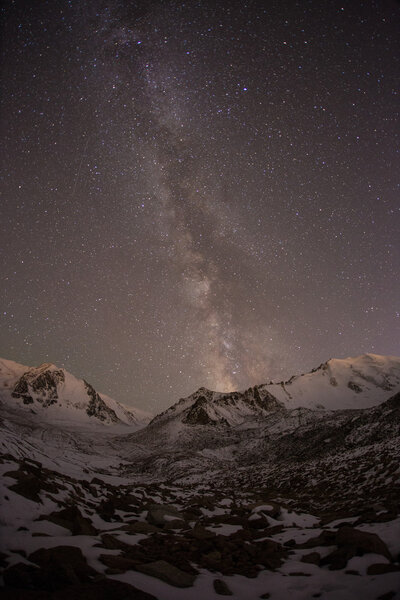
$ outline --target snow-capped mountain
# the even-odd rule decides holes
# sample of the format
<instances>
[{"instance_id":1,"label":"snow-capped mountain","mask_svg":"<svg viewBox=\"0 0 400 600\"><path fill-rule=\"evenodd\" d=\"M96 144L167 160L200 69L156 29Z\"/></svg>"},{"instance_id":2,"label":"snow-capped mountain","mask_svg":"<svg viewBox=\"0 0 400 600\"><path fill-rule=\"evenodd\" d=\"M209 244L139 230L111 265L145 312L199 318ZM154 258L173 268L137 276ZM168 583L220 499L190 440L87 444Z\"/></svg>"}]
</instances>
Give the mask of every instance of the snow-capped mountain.
<instances>
[{"instance_id":1,"label":"snow-capped mountain","mask_svg":"<svg viewBox=\"0 0 400 600\"><path fill-rule=\"evenodd\" d=\"M370 408L383 402L400 389L400 359L396 357L389 357L370 354L366 354L355 358L339 359L331 359L309 373L291 377L288 381L276 383L272 382L256 386L241 392L220 393L201 388L187 398L183 399L153 419L152 425L164 423L177 419L183 423L193 425L225 424L233 427L259 419L264 419L274 413L282 414L295 409L322 410L357 409Z\"/></svg>"},{"instance_id":2,"label":"snow-capped mountain","mask_svg":"<svg viewBox=\"0 0 400 600\"><path fill-rule=\"evenodd\" d=\"M93 422L108 424L125 424L137 427L143 427L150 419L150 414L138 409L128 408L104 394L100 394L87 382L77 378L69 372L50 363L45 363L37 367L27 367L6 359L0 359L0 401L11 407L23 409L37 413L47 420L52 421L70 421L86 423Z\"/></svg>"},{"instance_id":3,"label":"snow-capped mountain","mask_svg":"<svg viewBox=\"0 0 400 600\"><path fill-rule=\"evenodd\" d=\"M304 407L309 408L322 408L334 410L341 409L358 409L372 407L386 400L389 396L400 390L400 361L398 357L376 355L368 353L358 357L342 359L331 359L314 369L310 373L294 376L285 382L267 384L258 388L261 396L265 389L288 408Z\"/></svg>"},{"instance_id":4,"label":"snow-capped mountain","mask_svg":"<svg viewBox=\"0 0 400 600\"><path fill-rule=\"evenodd\" d=\"M250 421L258 417L265 417L268 413L278 411L285 407L265 389L260 396L259 388L256 386L243 392L235 392L225 393L215 392L202 387L187 398L180 401L153 419L152 423L161 423L178 417L184 423L191 425L208 425L218 423L234 426L238 425L244 421Z\"/></svg>"}]
</instances>

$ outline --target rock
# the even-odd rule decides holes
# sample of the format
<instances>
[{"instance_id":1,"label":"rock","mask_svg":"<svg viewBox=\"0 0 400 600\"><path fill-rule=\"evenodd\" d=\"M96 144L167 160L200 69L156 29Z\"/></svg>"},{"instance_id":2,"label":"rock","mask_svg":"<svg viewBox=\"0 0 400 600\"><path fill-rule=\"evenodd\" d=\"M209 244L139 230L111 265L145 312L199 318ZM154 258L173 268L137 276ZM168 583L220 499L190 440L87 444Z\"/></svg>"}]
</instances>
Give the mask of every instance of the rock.
<instances>
[{"instance_id":1,"label":"rock","mask_svg":"<svg viewBox=\"0 0 400 600\"><path fill-rule=\"evenodd\" d=\"M291 544L299 548L312 548L320 546L330 546L335 545L337 533L325 530L323 530L319 536L312 538L301 544ZM287 541L284 545L288 545Z\"/></svg>"},{"instance_id":2,"label":"rock","mask_svg":"<svg viewBox=\"0 0 400 600\"><path fill-rule=\"evenodd\" d=\"M395 592L392 590L388 592L381 595L376 599L378 600L391 600L396 597L396 592Z\"/></svg>"},{"instance_id":3,"label":"rock","mask_svg":"<svg viewBox=\"0 0 400 600\"><path fill-rule=\"evenodd\" d=\"M128 552L132 547L124 542L120 541L117 537L111 534L103 534L101 537L101 544L97 544L95 545L111 550L120 550L124 552Z\"/></svg>"},{"instance_id":4,"label":"rock","mask_svg":"<svg viewBox=\"0 0 400 600\"><path fill-rule=\"evenodd\" d=\"M93 526L91 522L88 518L84 517L76 506L70 506L58 512L54 512L48 515L41 516L39 520L47 520L70 530L73 535L96 535L97 531Z\"/></svg>"},{"instance_id":5,"label":"rock","mask_svg":"<svg viewBox=\"0 0 400 600\"><path fill-rule=\"evenodd\" d=\"M214 589L217 594L229 596L234 595L228 586L223 580L219 579L215 579L213 582Z\"/></svg>"},{"instance_id":6,"label":"rock","mask_svg":"<svg viewBox=\"0 0 400 600\"><path fill-rule=\"evenodd\" d=\"M258 516L260 517L256 519L252 519L247 522L247 527L253 529L264 529L269 527L269 522L261 515Z\"/></svg>"},{"instance_id":7,"label":"rock","mask_svg":"<svg viewBox=\"0 0 400 600\"><path fill-rule=\"evenodd\" d=\"M302 556L301 561L308 564L312 564L319 565L320 563L321 558L320 554L316 552L313 552Z\"/></svg>"},{"instance_id":8,"label":"rock","mask_svg":"<svg viewBox=\"0 0 400 600\"><path fill-rule=\"evenodd\" d=\"M172 530L177 529L183 529L187 527L187 523L183 520L179 519L174 519L170 521L168 520L167 520L164 525L164 530L168 530L170 529Z\"/></svg>"},{"instance_id":9,"label":"rock","mask_svg":"<svg viewBox=\"0 0 400 600\"><path fill-rule=\"evenodd\" d=\"M192 586L196 578L196 576L182 571L164 560L161 560L136 566L136 570L148 575L155 577L173 586L183 588Z\"/></svg>"},{"instance_id":10,"label":"rock","mask_svg":"<svg viewBox=\"0 0 400 600\"><path fill-rule=\"evenodd\" d=\"M103 422L110 422L117 423L119 420L114 410L107 406L103 400L93 387L89 383L84 380L84 384L86 389L86 392L89 397L89 402L87 407L86 412L89 417L93 416Z\"/></svg>"},{"instance_id":11,"label":"rock","mask_svg":"<svg viewBox=\"0 0 400 600\"><path fill-rule=\"evenodd\" d=\"M31 589L40 588L44 579L39 568L25 563L17 563L5 570L3 574L5 586L8 586L12 588Z\"/></svg>"},{"instance_id":12,"label":"rock","mask_svg":"<svg viewBox=\"0 0 400 600\"><path fill-rule=\"evenodd\" d=\"M336 537L336 544L340 547L350 547L354 548L355 554L353 555L358 555L366 553L373 553L382 555L390 561L393 559L385 543L375 534L366 532L347 526L343 526L338 531Z\"/></svg>"},{"instance_id":13,"label":"rock","mask_svg":"<svg viewBox=\"0 0 400 600\"><path fill-rule=\"evenodd\" d=\"M37 550L29 556L29 560L39 566L30 565L23 563L17 563L4 572L4 582L6 587L15 591L7 593L9 598L29 598L29 590L38 590L32 598L42 598L42 592L48 593L43 598L49 598L51 592L51 599L59 597L54 593L63 588L70 588L70 586L80 586L84 583L88 582L99 575L96 571L89 567L80 549L68 546L61 546L53 548ZM23 590L19 595L16 590ZM70 598L76 598L71 593Z\"/></svg>"},{"instance_id":14,"label":"rock","mask_svg":"<svg viewBox=\"0 0 400 600\"><path fill-rule=\"evenodd\" d=\"M87 583L83 585L67 588L58 593L54 600L110 600L112 597L112 600L157 600L157 598L151 594L144 592L129 584L108 579L104 579L91 583Z\"/></svg>"},{"instance_id":15,"label":"rock","mask_svg":"<svg viewBox=\"0 0 400 600\"><path fill-rule=\"evenodd\" d=\"M99 560L105 565L109 568L108 574L118 574L126 572L128 570L136 570L136 562L122 556L118 555L118 556L106 554L107 555L100 555Z\"/></svg>"},{"instance_id":16,"label":"rock","mask_svg":"<svg viewBox=\"0 0 400 600\"><path fill-rule=\"evenodd\" d=\"M69 546L59 546L54 548L44 549L40 549L32 553L29 557L30 561L40 566L41 570L41 575L46 583L45 589L56 589L85 582L99 575L96 571L88 566L80 548Z\"/></svg>"},{"instance_id":17,"label":"rock","mask_svg":"<svg viewBox=\"0 0 400 600\"><path fill-rule=\"evenodd\" d=\"M115 505L113 501L113 499L109 498L106 500L102 500L99 505L98 509L98 513L101 518L105 521L108 522L112 521L113 518L115 514Z\"/></svg>"},{"instance_id":18,"label":"rock","mask_svg":"<svg viewBox=\"0 0 400 600\"><path fill-rule=\"evenodd\" d=\"M215 570L216 571L220 565L222 556L220 551L214 550L202 556L202 561L205 566L209 569Z\"/></svg>"},{"instance_id":19,"label":"rock","mask_svg":"<svg viewBox=\"0 0 400 600\"><path fill-rule=\"evenodd\" d=\"M367 569L367 575L379 575L394 572L400 571L400 566L388 563L374 563L376 564L369 565Z\"/></svg>"},{"instance_id":20,"label":"rock","mask_svg":"<svg viewBox=\"0 0 400 600\"><path fill-rule=\"evenodd\" d=\"M38 461L31 459L27 457L24 457L21 464L21 469L34 475L38 477L40 477L42 473L42 465L43 464Z\"/></svg>"},{"instance_id":21,"label":"rock","mask_svg":"<svg viewBox=\"0 0 400 600\"><path fill-rule=\"evenodd\" d=\"M190 531L188 535L193 538L200 541L203 540L208 540L212 539L216 537L216 534L213 532L208 530L204 527L202 525L196 524L194 528Z\"/></svg>"},{"instance_id":22,"label":"rock","mask_svg":"<svg viewBox=\"0 0 400 600\"><path fill-rule=\"evenodd\" d=\"M92 484L103 486L105 485L105 482L97 477L95 477L89 482Z\"/></svg>"},{"instance_id":23,"label":"rock","mask_svg":"<svg viewBox=\"0 0 400 600\"><path fill-rule=\"evenodd\" d=\"M341 570L346 568L348 561L356 555L354 548L344 546L335 550L320 560L320 565L322 566L329 565L330 570Z\"/></svg>"},{"instance_id":24,"label":"rock","mask_svg":"<svg viewBox=\"0 0 400 600\"><path fill-rule=\"evenodd\" d=\"M367 553L372 553L379 554L391 561L391 556L386 544L375 534L361 531L349 526L343 526L337 532L335 538L335 542L338 548L325 557L320 562L320 566L329 565L330 570L340 570L346 568L348 560L356 556L361 556Z\"/></svg>"},{"instance_id":25,"label":"rock","mask_svg":"<svg viewBox=\"0 0 400 600\"><path fill-rule=\"evenodd\" d=\"M349 570L345 570L345 574L357 576L360 576L360 572L356 570L352 569L347 569Z\"/></svg>"},{"instance_id":26,"label":"rock","mask_svg":"<svg viewBox=\"0 0 400 600\"><path fill-rule=\"evenodd\" d=\"M147 534L154 533L161 530L159 528L146 522L136 521L137 522L129 523L121 528L129 533L140 534Z\"/></svg>"},{"instance_id":27,"label":"rock","mask_svg":"<svg viewBox=\"0 0 400 600\"><path fill-rule=\"evenodd\" d=\"M22 496L26 498L35 502L41 502L39 494L42 488L40 480L37 476L32 473L26 473L21 470L5 473L5 476L13 477L18 482L9 487L9 489Z\"/></svg>"},{"instance_id":28,"label":"rock","mask_svg":"<svg viewBox=\"0 0 400 600\"><path fill-rule=\"evenodd\" d=\"M274 519L278 519L281 514L281 509L280 505L275 502L268 501L255 504L250 506L253 511L257 509L257 513L261 515L260 516L264 515L268 515L270 517Z\"/></svg>"},{"instance_id":29,"label":"rock","mask_svg":"<svg viewBox=\"0 0 400 600\"><path fill-rule=\"evenodd\" d=\"M128 584L122 582L101 578L101 580L76 585L72 585L62 589L50 591L21 589L6 587L1 589L1 596L2 600L108 600L111 598L114 600L158 600L152 595L142 591Z\"/></svg>"},{"instance_id":30,"label":"rock","mask_svg":"<svg viewBox=\"0 0 400 600\"><path fill-rule=\"evenodd\" d=\"M180 512L173 506L156 504L152 504L147 507L148 513L146 519L149 523L157 526L162 527L169 521L174 520L183 520Z\"/></svg>"},{"instance_id":31,"label":"rock","mask_svg":"<svg viewBox=\"0 0 400 600\"><path fill-rule=\"evenodd\" d=\"M256 544L257 551L257 561L264 565L273 570L280 567L282 563L283 558L286 554L283 548L279 543L269 540L265 540Z\"/></svg>"}]
</instances>

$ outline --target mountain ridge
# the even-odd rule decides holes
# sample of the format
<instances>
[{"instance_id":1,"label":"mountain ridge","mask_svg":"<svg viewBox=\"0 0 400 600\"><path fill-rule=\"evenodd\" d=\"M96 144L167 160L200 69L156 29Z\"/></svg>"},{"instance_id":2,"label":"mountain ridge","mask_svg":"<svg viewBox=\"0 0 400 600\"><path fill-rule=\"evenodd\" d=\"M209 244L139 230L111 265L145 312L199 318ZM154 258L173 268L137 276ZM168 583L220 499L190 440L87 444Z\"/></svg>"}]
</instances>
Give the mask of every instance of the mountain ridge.
<instances>
[{"instance_id":1,"label":"mountain ridge","mask_svg":"<svg viewBox=\"0 0 400 600\"><path fill-rule=\"evenodd\" d=\"M358 357L351 357L344 359L330 359L309 372L293 376L286 381L265 383L248 388L242 391L224 392L217 392L201 387L188 397L180 400L153 418L150 425L181 416L184 423L203 425L218 422L236 426L248 419L262 417L275 410L281 411L302 408L330 410L368 408L383 402L400 387L400 358L373 354L365 354Z\"/></svg>"},{"instance_id":2,"label":"mountain ridge","mask_svg":"<svg viewBox=\"0 0 400 600\"><path fill-rule=\"evenodd\" d=\"M34 367L27 367L6 359L0 359L0 388L4 402L9 390L15 406L30 408L54 418L61 415L75 419L84 414L98 422L109 425L122 423L140 428L148 424L152 427L163 422L179 419L186 425L207 425L218 424L231 427L238 427L245 423L264 419L272 412L283 412L302 408L314 410L331 410L369 408L385 401L389 395L400 389L400 358L369 353L360 356L343 359L329 359L309 372L291 376L288 380L277 382L271 381L250 387L242 391L218 392L202 387L151 418L150 414L136 408L129 408L106 395L98 393L92 385L50 362Z\"/></svg>"},{"instance_id":3,"label":"mountain ridge","mask_svg":"<svg viewBox=\"0 0 400 600\"><path fill-rule=\"evenodd\" d=\"M43 363L37 367L27 367L6 359L0 359L0 400L11 406L28 409L35 411L39 410L43 416L53 419L61 418L74 421L88 421L87 417L107 425L122 424L140 427L145 425L150 419L150 414L135 408L129 408L117 401L104 394L98 393L92 385L85 380L77 378L66 370L58 367L52 363Z\"/></svg>"}]
</instances>

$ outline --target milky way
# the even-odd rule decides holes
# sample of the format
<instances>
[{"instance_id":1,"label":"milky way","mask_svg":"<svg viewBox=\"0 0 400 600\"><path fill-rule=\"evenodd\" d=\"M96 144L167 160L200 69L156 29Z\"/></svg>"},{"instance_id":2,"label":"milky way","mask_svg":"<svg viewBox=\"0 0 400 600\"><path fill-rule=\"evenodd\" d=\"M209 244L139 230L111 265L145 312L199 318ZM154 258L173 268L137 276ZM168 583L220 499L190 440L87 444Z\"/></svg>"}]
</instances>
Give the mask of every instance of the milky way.
<instances>
[{"instance_id":1,"label":"milky way","mask_svg":"<svg viewBox=\"0 0 400 600\"><path fill-rule=\"evenodd\" d=\"M326 359L370 352L399 355L399 205L397 193L398 57L399 10L396 2L292 2L247 3L178 2L58 1L37 3L16 1L3 8L1 128L3 140L1 191L1 328L0 355L30 365L50 361L88 379L97 389L127 403L158 411L201 386L222 390L238 389L308 370Z\"/></svg>"}]
</instances>

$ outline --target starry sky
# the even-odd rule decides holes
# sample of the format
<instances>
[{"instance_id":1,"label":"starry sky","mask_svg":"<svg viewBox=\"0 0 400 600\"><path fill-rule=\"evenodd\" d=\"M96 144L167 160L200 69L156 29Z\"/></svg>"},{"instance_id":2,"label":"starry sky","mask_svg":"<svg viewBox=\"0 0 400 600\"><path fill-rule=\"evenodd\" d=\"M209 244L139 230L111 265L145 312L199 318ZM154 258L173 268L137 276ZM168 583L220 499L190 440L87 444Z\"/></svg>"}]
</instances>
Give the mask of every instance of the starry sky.
<instances>
[{"instance_id":1,"label":"starry sky","mask_svg":"<svg viewBox=\"0 0 400 600\"><path fill-rule=\"evenodd\" d=\"M396 1L275 0L257 2L77 0L5 1L2 11L1 99L0 310L0 356L29 365L52 362L91 382L95 388L127 404L158 412L202 386L225 392L310 370L331 357L356 356L365 352L399 355L399 219L397 138L400 12Z\"/></svg>"}]
</instances>

